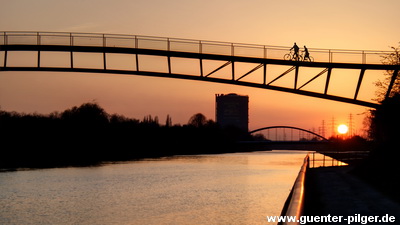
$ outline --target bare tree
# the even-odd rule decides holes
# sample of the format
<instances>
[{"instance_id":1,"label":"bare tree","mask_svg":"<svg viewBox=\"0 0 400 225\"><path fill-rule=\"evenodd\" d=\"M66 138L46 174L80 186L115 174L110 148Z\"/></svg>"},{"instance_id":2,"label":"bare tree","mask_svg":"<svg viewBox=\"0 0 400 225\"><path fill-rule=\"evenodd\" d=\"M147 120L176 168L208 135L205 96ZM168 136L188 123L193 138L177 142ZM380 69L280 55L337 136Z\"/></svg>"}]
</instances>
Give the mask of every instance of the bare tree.
<instances>
[{"instance_id":1,"label":"bare tree","mask_svg":"<svg viewBox=\"0 0 400 225\"><path fill-rule=\"evenodd\" d=\"M397 93L400 93L400 78L398 75L399 71L389 70L385 71L385 76L384 81L380 80L375 83L378 88L377 93L377 100L381 102L382 101L387 97L391 97ZM400 65L400 41L398 47L393 47L392 45L391 50L392 48L393 52L381 56L382 58L382 63L386 65ZM391 87L391 92L387 95L388 86L390 89ZM396 72L398 74L393 74Z\"/></svg>"}]
</instances>

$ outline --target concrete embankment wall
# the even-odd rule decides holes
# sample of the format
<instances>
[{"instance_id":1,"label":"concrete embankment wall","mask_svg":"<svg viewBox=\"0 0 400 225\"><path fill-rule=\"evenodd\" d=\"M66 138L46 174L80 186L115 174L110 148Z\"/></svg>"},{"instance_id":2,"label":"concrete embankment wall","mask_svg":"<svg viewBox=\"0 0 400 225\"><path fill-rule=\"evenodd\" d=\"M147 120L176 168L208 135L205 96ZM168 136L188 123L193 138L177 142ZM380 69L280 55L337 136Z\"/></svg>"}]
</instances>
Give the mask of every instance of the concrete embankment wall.
<instances>
[{"instance_id":1,"label":"concrete embankment wall","mask_svg":"<svg viewBox=\"0 0 400 225\"><path fill-rule=\"evenodd\" d=\"M296 179L290 194L289 195L287 200L286 201L282 211L281 216L296 216L298 219L303 213L304 208L305 192L305 184L306 174L309 164L309 156L307 155L304 160L303 164ZM289 222L284 222L282 223L278 223L278 225L294 224L299 224L298 222L294 222L288 223Z\"/></svg>"}]
</instances>

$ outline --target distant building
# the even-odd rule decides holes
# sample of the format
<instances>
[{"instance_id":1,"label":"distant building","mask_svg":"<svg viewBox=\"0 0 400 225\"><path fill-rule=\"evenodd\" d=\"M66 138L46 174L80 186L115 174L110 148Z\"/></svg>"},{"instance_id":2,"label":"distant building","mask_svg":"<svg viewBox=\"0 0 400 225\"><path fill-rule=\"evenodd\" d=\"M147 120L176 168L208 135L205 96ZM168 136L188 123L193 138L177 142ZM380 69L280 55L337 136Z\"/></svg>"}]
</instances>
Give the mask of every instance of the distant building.
<instances>
[{"instance_id":1,"label":"distant building","mask_svg":"<svg viewBox=\"0 0 400 225\"><path fill-rule=\"evenodd\" d=\"M248 132L248 127L249 119L248 112L249 96L243 96L236 94L232 93L230 94L216 94L216 122L222 126L235 126L244 130Z\"/></svg>"}]
</instances>

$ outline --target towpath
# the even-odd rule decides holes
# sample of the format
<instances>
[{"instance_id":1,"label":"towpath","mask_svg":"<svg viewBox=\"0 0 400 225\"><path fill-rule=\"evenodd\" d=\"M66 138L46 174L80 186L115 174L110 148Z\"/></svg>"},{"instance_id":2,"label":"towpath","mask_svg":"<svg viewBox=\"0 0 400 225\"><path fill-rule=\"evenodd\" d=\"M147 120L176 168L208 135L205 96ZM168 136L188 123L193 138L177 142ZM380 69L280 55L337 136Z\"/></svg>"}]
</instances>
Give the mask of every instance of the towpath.
<instances>
[{"instance_id":1,"label":"towpath","mask_svg":"<svg viewBox=\"0 0 400 225\"><path fill-rule=\"evenodd\" d=\"M340 223L336 222L328 223L306 223L309 224L400 224L400 204L392 200L377 190L367 183L350 173L351 167L327 167L325 168L312 168L307 171L306 195L305 210L305 215L322 216L342 216L349 219L344 220ZM367 216L373 216L380 219L385 219L381 216L394 216L395 222L389 223L366 221ZM349 222L351 216L354 222L350 223ZM355 222L357 219L360 220L364 219L364 223L361 221Z\"/></svg>"}]
</instances>

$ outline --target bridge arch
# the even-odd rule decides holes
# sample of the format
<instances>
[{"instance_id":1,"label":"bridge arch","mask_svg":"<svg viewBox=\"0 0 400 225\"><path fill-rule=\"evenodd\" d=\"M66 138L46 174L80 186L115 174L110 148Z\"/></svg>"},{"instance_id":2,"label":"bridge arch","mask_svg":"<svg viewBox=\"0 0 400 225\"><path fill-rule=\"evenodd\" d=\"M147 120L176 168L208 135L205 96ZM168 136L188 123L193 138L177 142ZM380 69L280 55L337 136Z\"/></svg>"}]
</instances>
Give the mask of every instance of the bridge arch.
<instances>
[{"instance_id":1,"label":"bridge arch","mask_svg":"<svg viewBox=\"0 0 400 225\"><path fill-rule=\"evenodd\" d=\"M252 134L259 131L273 129L284 128L296 130L302 131L316 136L320 138L324 141L329 141L329 140L322 136L314 132L300 128L291 126L267 126L269 127L265 127L250 131L249 134Z\"/></svg>"}]
</instances>

